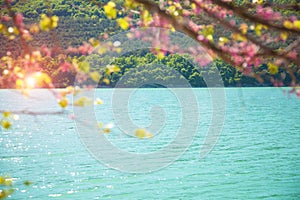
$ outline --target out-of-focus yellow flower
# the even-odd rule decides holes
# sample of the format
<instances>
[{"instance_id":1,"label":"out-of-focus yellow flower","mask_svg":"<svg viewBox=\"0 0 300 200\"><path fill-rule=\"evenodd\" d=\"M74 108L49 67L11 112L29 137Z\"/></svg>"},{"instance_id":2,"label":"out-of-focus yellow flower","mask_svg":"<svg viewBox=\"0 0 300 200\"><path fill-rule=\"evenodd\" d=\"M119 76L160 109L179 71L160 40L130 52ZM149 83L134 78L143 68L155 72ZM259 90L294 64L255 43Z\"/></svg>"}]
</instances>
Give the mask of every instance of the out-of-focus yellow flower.
<instances>
[{"instance_id":1,"label":"out-of-focus yellow flower","mask_svg":"<svg viewBox=\"0 0 300 200\"><path fill-rule=\"evenodd\" d=\"M288 37L288 33L286 32L281 32L280 37L281 39L285 41Z\"/></svg>"},{"instance_id":2,"label":"out-of-focus yellow flower","mask_svg":"<svg viewBox=\"0 0 300 200\"><path fill-rule=\"evenodd\" d=\"M292 22L288 20L285 20L283 24L284 27L288 29L292 29L294 27Z\"/></svg>"},{"instance_id":3,"label":"out-of-focus yellow flower","mask_svg":"<svg viewBox=\"0 0 300 200\"><path fill-rule=\"evenodd\" d=\"M156 55L158 59L163 59L165 56L164 52L160 51L158 51Z\"/></svg>"},{"instance_id":4,"label":"out-of-focus yellow flower","mask_svg":"<svg viewBox=\"0 0 300 200\"><path fill-rule=\"evenodd\" d=\"M144 129L142 128L140 128L135 131L135 136L141 139L148 138L152 138L153 136L154 135L148 132Z\"/></svg>"},{"instance_id":5,"label":"out-of-focus yellow flower","mask_svg":"<svg viewBox=\"0 0 300 200\"><path fill-rule=\"evenodd\" d=\"M269 74L273 74L273 75L278 73L278 66L272 63L268 63L267 66L268 64L268 71L271 73Z\"/></svg>"},{"instance_id":6,"label":"out-of-focus yellow flower","mask_svg":"<svg viewBox=\"0 0 300 200\"><path fill-rule=\"evenodd\" d=\"M88 73L90 69L90 66L88 62L84 61L83 62L79 62L78 65L78 69L83 72L86 73Z\"/></svg>"},{"instance_id":7,"label":"out-of-focus yellow flower","mask_svg":"<svg viewBox=\"0 0 300 200\"><path fill-rule=\"evenodd\" d=\"M73 104L75 106L80 106L81 107L86 106L90 106L91 104L91 100L89 98L85 97L80 97L80 98L74 101Z\"/></svg>"},{"instance_id":8,"label":"out-of-focus yellow flower","mask_svg":"<svg viewBox=\"0 0 300 200\"><path fill-rule=\"evenodd\" d=\"M98 50L98 52L100 55L104 54L109 50L105 47L100 46Z\"/></svg>"},{"instance_id":9,"label":"out-of-focus yellow flower","mask_svg":"<svg viewBox=\"0 0 300 200\"><path fill-rule=\"evenodd\" d=\"M246 34L248 30L248 25L246 23L242 23L239 28L242 32L244 34Z\"/></svg>"},{"instance_id":10,"label":"out-of-focus yellow flower","mask_svg":"<svg viewBox=\"0 0 300 200\"><path fill-rule=\"evenodd\" d=\"M135 9L138 5L138 3L137 3L133 0L125 0L124 5L126 7L130 9Z\"/></svg>"},{"instance_id":11,"label":"out-of-focus yellow flower","mask_svg":"<svg viewBox=\"0 0 300 200\"><path fill-rule=\"evenodd\" d=\"M6 178L4 184L4 185L9 186L11 186L13 182L11 178Z\"/></svg>"},{"instance_id":12,"label":"out-of-focus yellow flower","mask_svg":"<svg viewBox=\"0 0 300 200\"><path fill-rule=\"evenodd\" d=\"M40 30L38 25L34 24L32 25L31 25L29 29L30 33L35 34L37 34L39 31Z\"/></svg>"},{"instance_id":13,"label":"out-of-focus yellow flower","mask_svg":"<svg viewBox=\"0 0 300 200\"><path fill-rule=\"evenodd\" d=\"M261 24L257 24L254 28L254 30L256 34L256 35L261 36L262 32L262 30L266 30L269 28L266 26Z\"/></svg>"},{"instance_id":14,"label":"out-of-focus yellow flower","mask_svg":"<svg viewBox=\"0 0 300 200\"><path fill-rule=\"evenodd\" d=\"M114 65L107 65L106 68L106 74L108 74L108 75L114 72L119 72L121 70L118 66Z\"/></svg>"},{"instance_id":15,"label":"out-of-focus yellow flower","mask_svg":"<svg viewBox=\"0 0 300 200\"><path fill-rule=\"evenodd\" d=\"M110 129L108 128L104 128L103 131L103 133L110 133Z\"/></svg>"},{"instance_id":16,"label":"out-of-focus yellow flower","mask_svg":"<svg viewBox=\"0 0 300 200\"><path fill-rule=\"evenodd\" d=\"M92 72L89 74L91 78L94 82L98 82L101 77L102 76L98 73L100 72L95 71L93 72Z\"/></svg>"},{"instance_id":17,"label":"out-of-focus yellow flower","mask_svg":"<svg viewBox=\"0 0 300 200\"><path fill-rule=\"evenodd\" d=\"M68 99L65 97L61 99L60 98L59 102L58 102L61 107L64 108L68 106Z\"/></svg>"},{"instance_id":18,"label":"out-of-focus yellow flower","mask_svg":"<svg viewBox=\"0 0 300 200\"><path fill-rule=\"evenodd\" d=\"M153 21L153 19L149 11L147 10L143 10L141 16L143 23L147 25L151 22Z\"/></svg>"},{"instance_id":19,"label":"out-of-focus yellow flower","mask_svg":"<svg viewBox=\"0 0 300 200\"><path fill-rule=\"evenodd\" d=\"M66 95L74 93L74 87L73 86L69 86L66 88L61 90L60 93L60 94L62 97L66 97Z\"/></svg>"},{"instance_id":20,"label":"out-of-focus yellow flower","mask_svg":"<svg viewBox=\"0 0 300 200\"><path fill-rule=\"evenodd\" d=\"M293 23L294 28L298 29L299 31L300 29L300 20L295 20Z\"/></svg>"},{"instance_id":21,"label":"out-of-focus yellow flower","mask_svg":"<svg viewBox=\"0 0 300 200\"><path fill-rule=\"evenodd\" d=\"M12 114L8 111L4 111L2 114L4 118L6 118L10 116Z\"/></svg>"},{"instance_id":22,"label":"out-of-focus yellow flower","mask_svg":"<svg viewBox=\"0 0 300 200\"><path fill-rule=\"evenodd\" d=\"M3 185L5 181L5 178L2 176L0 176L0 185Z\"/></svg>"},{"instance_id":23,"label":"out-of-focus yellow flower","mask_svg":"<svg viewBox=\"0 0 300 200\"><path fill-rule=\"evenodd\" d=\"M128 21L124 18L121 18L117 19L117 22L120 27L124 30L127 30L129 28L129 24Z\"/></svg>"},{"instance_id":24,"label":"out-of-focus yellow flower","mask_svg":"<svg viewBox=\"0 0 300 200\"><path fill-rule=\"evenodd\" d=\"M47 15L43 14L41 15L41 19L39 23L40 27L40 29L44 31L48 31L52 29L57 27L59 19L57 16L48 17Z\"/></svg>"},{"instance_id":25,"label":"out-of-focus yellow flower","mask_svg":"<svg viewBox=\"0 0 300 200\"><path fill-rule=\"evenodd\" d=\"M104 78L102 81L106 84L108 85L110 82L111 81L107 78Z\"/></svg>"},{"instance_id":26,"label":"out-of-focus yellow flower","mask_svg":"<svg viewBox=\"0 0 300 200\"><path fill-rule=\"evenodd\" d=\"M255 4L259 4L260 5L264 3L264 0L253 0L252 2Z\"/></svg>"},{"instance_id":27,"label":"out-of-focus yellow flower","mask_svg":"<svg viewBox=\"0 0 300 200\"><path fill-rule=\"evenodd\" d=\"M2 119L1 124L4 129L9 129L11 126L12 125L10 121L4 120L3 121Z\"/></svg>"},{"instance_id":28,"label":"out-of-focus yellow flower","mask_svg":"<svg viewBox=\"0 0 300 200\"><path fill-rule=\"evenodd\" d=\"M103 124L102 123L98 123L98 127L100 128L100 133L104 133L107 134L111 132L111 129L115 126L113 125L115 124L111 123L106 124L103 128Z\"/></svg>"},{"instance_id":29,"label":"out-of-focus yellow flower","mask_svg":"<svg viewBox=\"0 0 300 200\"><path fill-rule=\"evenodd\" d=\"M94 101L94 105L99 105L103 104L103 100L99 98L98 98Z\"/></svg>"},{"instance_id":30,"label":"out-of-focus yellow flower","mask_svg":"<svg viewBox=\"0 0 300 200\"><path fill-rule=\"evenodd\" d=\"M240 34L234 33L231 35L232 39L233 39L237 41L246 41L247 40L246 37L245 37Z\"/></svg>"},{"instance_id":31,"label":"out-of-focus yellow flower","mask_svg":"<svg viewBox=\"0 0 300 200\"><path fill-rule=\"evenodd\" d=\"M115 19L117 15L116 4L113 2L111 1L107 3L104 7L104 11L106 15L109 19Z\"/></svg>"},{"instance_id":32,"label":"out-of-focus yellow flower","mask_svg":"<svg viewBox=\"0 0 300 200\"><path fill-rule=\"evenodd\" d=\"M24 88L24 84L25 85L23 80L21 79L17 79L16 82L16 89L19 89Z\"/></svg>"}]
</instances>

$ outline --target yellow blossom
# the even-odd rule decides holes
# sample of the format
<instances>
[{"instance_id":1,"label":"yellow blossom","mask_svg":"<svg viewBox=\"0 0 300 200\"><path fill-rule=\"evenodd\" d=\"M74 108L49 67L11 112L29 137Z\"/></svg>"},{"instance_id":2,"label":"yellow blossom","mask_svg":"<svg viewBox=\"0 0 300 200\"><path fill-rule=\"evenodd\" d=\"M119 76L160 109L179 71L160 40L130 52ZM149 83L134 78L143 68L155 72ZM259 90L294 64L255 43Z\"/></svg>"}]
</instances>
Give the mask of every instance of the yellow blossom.
<instances>
[{"instance_id":1,"label":"yellow blossom","mask_svg":"<svg viewBox=\"0 0 300 200\"><path fill-rule=\"evenodd\" d=\"M300 29L300 20L295 20L293 23L294 28L298 29L299 31Z\"/></svg>"},{"instance_id":2,"label":"yellow blossom","mask_svg":"<svg viewBox=\"0 0 300 200\"><path fill-rule=\"evenodd\" d=\"M285 41L288 37L288 33L286 32L281 32L280 34L280 38Z\"/></svg>"},{"instance_id":3,"label":"yellow blossom","mask_svg":"<svg viewBox=\"0 0 300 200\"><path fill-rule=\"evenodd\" d=\"M286 22L285 20L283 24L284 26L284 27L288 29L292 29L293 27L293 23L290 21L286 20Z\"/></svg>"},{"instance_id":4,"label":"yellow blossom","mask_svg":"<svg viewBox=\"0 0 300 200\"><path fill-rule=\"evenodd\" d=\"M106 15L109 19L115 19L117 15L117 11L115 7L116 7L116 4L113 2L111 1L107 3L104 7L104 11Z\"/></svg>"},{"instance_id":5,"label":"yellow blossom","mask_svg":"<svg viewBox=\"0 0 300 200\"><path fill-rule=\"evenodd\" d=\"M106 74L108 74L108 75L114 72L119 72L121 70L118 66L114 65L107 65L106 68Z\"/></svg>"},{"instance_id":6,"label":"yellow blossom","mask_svg":"<svg viewBox=\"0 0 300 200\"><path fill-rule=\"evenodd\" d=\"M10 116L12 114L8 111L4 111L2 114L4 118L6 118Z\"/></svg>"},{"instance_id":7,"label":"yellow blossom","mask_svg":"<svg viewBox=\"0 0 300 200\"><path fill-rule=\"evenodd\" d=\"M48 31L52 29L57 27L59 18L56 16L48 17L47 15L43 14L41 15L41 19L39 23L40 27L40 29L44 31Z\"/></svg>"},{"instance_id":8,"label":"yellow blossom","mask_svg":"<svg viewBox=\"0 0 300 200\"><path fill-rule=\"evenodd\" d=\"M269 70L270 74L274 74L273 75L278 73L278 66L272 63L268 63L268 72Z\"/></svg>"},{"instance_id":9,"label":"yellow blossom","mask_svg":"<svg viewBox=\"0 0 300 200\"><path fill-rule=\"evenodd\" d=\"M135 136L141 139L147 138L151 138L154 136L152 134L148 132L144 129L142 128L140 128L135 131Z\"/></svg>"},{"instance_id":10,"label":"yellow blossom","mask_svg":"<svg viewBox=\"0 0 300 200\"><path fill-rule=\"evenodd\" d=\"M79 63L78 62L78 66L79 70L85 73L88 73L90 69L90 66L88 62L84 61Z\"/></svg>"},{"instance_id":11,"label":"yellow blossom","mask_svg":"<svg viewBox=\"0 0 300 200\"><path fill-rule=\"evenodd\" d=\"M61 107L64 108L68 106L68 99L65 97L61 99L60 98L59 102L58 102Z\"/></svg>"},{"instance_id":12,"label":"yellow blossom","mask_svg":"<svg viewBox=\"0 0 300 200\"><path fill-rule=\"evenodd\" d=\"M2 176L0 176L0 185L3 185L5 181L5 178Z\"/></svg>"},{"instance_id":13,"label":"yellow blossom","mask_svg":"<svg viewBox=\"0 0 300 200\"><path fill-rule=\"evenodd\" d=\"M91 72L90 75L91 79L95 82L98 82L101 77L102 76L98 73L100 72L95 71L93 72Z\"/></svg>"},{"instance_id":14,"label":"yellow blossom","mask_svg":"<svg viewBox=\"0 0 300 200\"><path fill-rule=\"evenodd\" d=\"M110 129L108 128L104 128L103 131L103 133L110 133Z\"/></svg>"},{"instance_id":15,"label":"yellow blossom","mask_svg":"<svg viewBox=\"0 0 300 200\"><path fill-rule=\"evenodd\" d=\"M106 84L108 85L110 82L111 81L107 78L104 78L102 81Z\"/></svg>"},{"instance_id":16,"label":"yellow blossom","mask_svg":"<svg viewBox=\"0 0 300 200\"><path fill-rule=\"evenodd\" d=\"M91 104L91 100L89 98L85 97L80 97L80 98L74 101L73 104L75 106L80 106L81 107L86 106L90 106Z\"/></svg>"},{"instance_id":17,"label":"yellow blossom","mask_svg":"<svg viewBox=\"0 0 300 200\"><path fill-rule=\"evenodd\" d=\"M94 105L99 105L103 104L103 100L102 100L99 98L98 98L94 101Z\"/></svg>"},{"instance_id":18,"label":"yellow blossom","mask_svg":"<svg viewBox=\"0 0 300 200\"><path fill-rule=\"evenodd\" d=\"M127 30L129 26L129 25L128 21L124 18L121 18L117 19L117 22L120 27L124 30Z\"/></svg>"}]
</instances>

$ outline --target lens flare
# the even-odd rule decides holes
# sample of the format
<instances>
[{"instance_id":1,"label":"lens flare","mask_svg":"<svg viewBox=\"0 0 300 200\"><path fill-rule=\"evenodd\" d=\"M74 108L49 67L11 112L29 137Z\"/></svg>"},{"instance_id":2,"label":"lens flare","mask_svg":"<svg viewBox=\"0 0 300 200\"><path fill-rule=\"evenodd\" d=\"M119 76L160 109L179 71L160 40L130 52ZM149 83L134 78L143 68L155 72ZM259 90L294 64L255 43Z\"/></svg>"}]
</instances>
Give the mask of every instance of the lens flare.
<instances>
[{"instance_id":1,"label":"lens flare","mask_svg":"<svg viewBox=\"0 0 300 200\"><path fill-rule=\"evenodd\" d=\"M26 86L30 88L34 88L36 84L36 80L32 77L28 77L27 79L26 77L25 83L26 81Z\"/></svg>"}]
</instances>

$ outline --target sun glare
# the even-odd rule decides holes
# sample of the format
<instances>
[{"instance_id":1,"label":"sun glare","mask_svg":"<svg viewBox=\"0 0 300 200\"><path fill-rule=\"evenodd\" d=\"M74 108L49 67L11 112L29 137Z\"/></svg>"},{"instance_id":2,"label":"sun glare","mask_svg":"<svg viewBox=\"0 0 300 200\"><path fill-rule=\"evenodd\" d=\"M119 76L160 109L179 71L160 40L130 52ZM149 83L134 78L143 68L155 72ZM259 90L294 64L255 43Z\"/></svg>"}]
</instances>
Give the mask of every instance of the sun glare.
<instances>
[{"instance_id":1,"label":"sun glare","mask_svg":"<svg viewBox=\"0 0 300 200\"><path fill-rule=\"evenodd\" d=\"M26 78L26 82L25 80L27 87L32 88L34 88L36 83L35 79L33 77L30 77Z\"/></svg>"}]
</instances>

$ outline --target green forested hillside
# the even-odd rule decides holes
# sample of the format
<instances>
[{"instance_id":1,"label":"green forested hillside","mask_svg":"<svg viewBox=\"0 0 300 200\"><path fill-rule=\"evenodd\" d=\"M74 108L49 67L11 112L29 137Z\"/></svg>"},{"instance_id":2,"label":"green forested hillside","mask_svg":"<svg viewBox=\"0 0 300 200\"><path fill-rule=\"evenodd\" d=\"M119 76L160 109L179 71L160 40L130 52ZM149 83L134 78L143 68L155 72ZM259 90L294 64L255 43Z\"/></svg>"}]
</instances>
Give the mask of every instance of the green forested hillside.
<instances>
[{"instance_id":1,"label":"green forested hillside","mask_svg":"<svg viewBox=\"0 0 300 200\"><path fill-rule=\"evenodd\" d=\"M101 6L109 1L107 0L82 1L78 0L54 0L50 1L38 0L33 1L25 0L18 0L13 3L12 9L17 13L23 13L27 23L38 23L43 12L49 15L57 15L59 19L58 27L50 32L45 32L35 35L30 44L32 48L40 46L44 44L51 46L56 45L66 49L69 46L79 46L83 41L87 41L91 38L98 38L105 33L113 35L120 31L115 21L107 18ZM202 75L213 73L216 67L220 72L225 86L271 86L270 77L264 65L259 69L257 73L263 74L264 83L260 83L256 80L243 75L235 68L226 64L222 60L217 60L209 66L205 68L195 68L187 59L182 56L176 55L169 55L162 59L158 59L148 51L140 51L125 55L110 61L120 67L121 71L108 77L110 81L109 87L113 87L119 81L121 77L127 73L135 74L136 78L129 78L126 82L127 85L134 85L141 80L146 80L150 74L157 74L156 79L159 80L169 81L173 79L172 74L168 76L163 76L166 72L162 69L152 68L148 64L161 64L167 67L178 71L182 77L188 80L192 87L205 87L206 85ZM50 71L54 68L53 63L59 63L56 61L45 61L45 69L56 81L56 86L60 87L71 84L75 74L57 74ZM12 40L7 40L1 35L0 37L1 41L0 56L4 56L8 50L16 55L20 54L21 47L18 39ZM289 85L291 80L288 74L282 71L277 76L284 76L284 84ZM89 59L101 61L101 56L97 55L92 55ZM123 0L115 1L117 7L121 7ZM215 35L225 31L217 28L216 28ZM279 1L282 3L287 2L294 3L294 0ZM235 1L240 4L246 1ZM0 13L6 13L5 8ZM82 57L79 59L86 59Z\"/></svg>"},{"instance_id":2,"label":"green forested hillside","mask_svg":"<svg viewBox=\"0 0 300 200\"><path fill-rule=\"evenodd\" d=\"M255 71L260 74L263 74L263 82L260 82L255 79L244 75L235 68L218 59L213 62L208 66L204 67L200 67L192 63L190 56L186 55L170 54L161 59L155 56L147 50L135 52L113 59L110 64L114 64L120 67L120 71L113 73L107 77L110 81L110 85L101 82L100 87L114 87L117 83L119 87L141 87L143 82L148 83L150 80L154 85L150 85L152 87L161 87L153 83L169 83L172 87L181 87L181 85L177 85L176 79L180 78L182 79L186 79L192 87L206 87L206 81L204 77L207 79L217 77L212 73L219 73L220 76L225 87L234 87L245 86L249 87L260 86L272 86L273 84L270 80L271 76L267 69L267 65L263 65ZM101 64L106 62L104 58L96 54L91 55L87 60L91 63L91 67L100 71L104 77L105 75L105 68ZM278 74L278 78L283 75L286 76L284 80L284 85L288 85L291 83L291 79L286 71L281 70ZM216 84L215 87L220 87L221 85ZM176 70L175 74L172 70ZM149 85L145 85L143 86L148 87ZM220 81L215 81L216 83Z\"/></svg>"}]
</instances>

